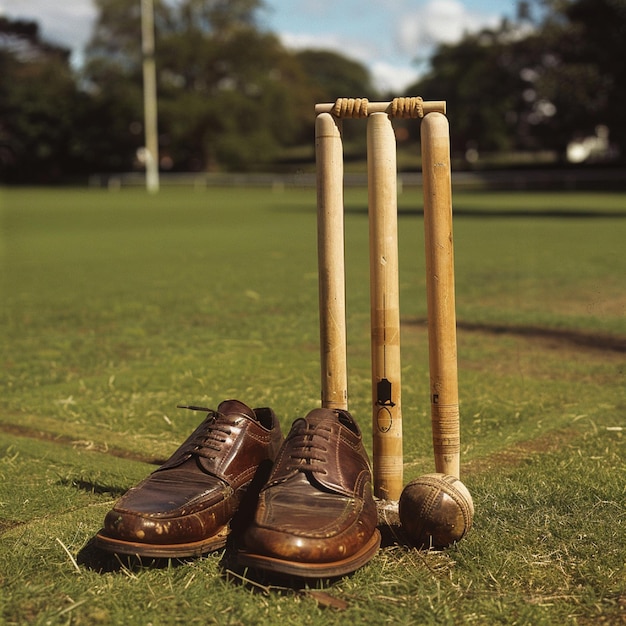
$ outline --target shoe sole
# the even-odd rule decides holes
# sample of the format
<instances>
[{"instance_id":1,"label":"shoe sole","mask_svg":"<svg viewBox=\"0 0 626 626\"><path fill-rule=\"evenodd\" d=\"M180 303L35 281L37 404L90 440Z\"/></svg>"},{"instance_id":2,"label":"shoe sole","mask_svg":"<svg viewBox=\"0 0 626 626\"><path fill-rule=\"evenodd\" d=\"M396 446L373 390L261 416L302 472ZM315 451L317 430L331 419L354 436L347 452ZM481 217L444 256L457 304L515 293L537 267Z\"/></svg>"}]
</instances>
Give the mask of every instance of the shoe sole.
<instances>
[{"instance_id":1,"label":"shoe sole","mask_svg":"<svg viewBox=\"0 0 626 626\"><path fill-rule=\"evenodd\" d=\"M110 552L133 556L159 558L195 557L225 547L230 530L229 526L224 526L209 538L194 542L174 544L151 544L126 541L109 537L101 531L96 534L94 542L97 547Z\"/></svg>"},{"instance_id":2,"label":"shoe sole","mask_svg":"<svg viewBox=\"0 0 626 626\"><path fill-rule=\"evenodd\" d=\"M356 553L348 558L338 561L323 563L315 563L297 562L256 554L243 550L238 553L238 561L240 565L272 572L309 579L334 578L351 573L363 566L375 556L379 549L381 541L381 534L377 529L366 544Z\"/></svg>"}]
</instances>

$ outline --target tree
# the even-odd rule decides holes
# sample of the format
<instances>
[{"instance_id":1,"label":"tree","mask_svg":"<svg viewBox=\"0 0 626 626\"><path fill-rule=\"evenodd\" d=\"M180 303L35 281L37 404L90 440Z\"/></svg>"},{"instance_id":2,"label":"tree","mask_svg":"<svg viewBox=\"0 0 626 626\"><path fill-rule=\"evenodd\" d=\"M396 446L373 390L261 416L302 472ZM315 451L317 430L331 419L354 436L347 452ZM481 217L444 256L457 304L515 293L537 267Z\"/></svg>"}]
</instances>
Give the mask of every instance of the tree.
<instances>
[{"instance_id":1,"label":"tree","mask_svg":"<svg viewBox=\"0 0 626 626\"><path fill-rule=\"evenodd\" d=\"M511 150L531 141L522 128L527 125L528 109L524 71L536 52L534 45L527 41L524 47L516 38L517 28L504 21L499 28L466 35L458 44L441 45L432 57L430 70L425 77L409 88L410 92L418 93L426 99L446 100L454 129L451 137L453 150L463 153L469 148L481 151L494 151Z\"/></svg>"},{"instance_id":2,"label":"tree","mask_svg":"<svg viewBox=\"0 0 626 626\"><path fill-rule=\"evenodd\" d=\"M78 164L78 148L75 138L75 129L78 115L83 103L76 86L69 62L70 51L62 47L50 44L41 39L38 26L35 22L0 18L0 177L7 181L17 181L36 180L40 182L54 182Z\"/></svg>"},{"instance_id":3,"label":"tree","mask_svg":"<svg viewBox=\"0 0 626 626\"><path fill-rule=\"evenodd\" d=\"M296 57L314 87L314 96L317 102L331 102L340 97L366 97L374 100L378 95L372 84L371 77L367 69L360 63L334 52L325 50L303 50L296 53Z\"/></svg>"},{"instance_id":4,"label":"tree","mask_svg":"<svg viewBox=\"0 0 626 626\"><path fill-rule=\"evenodd\" d=\"M240 169L254 167L270 162L280 147L294 141L302 123L306 89L306 79L299 65L282 47L275 36L243 24L215 37L189 31L187 35L175 33L160 40L165 59L161 61L162 91L162 118L170 151L182 155L187 152L188 158L179 159L189 170L197 162L202 168L227 167ZM196 44L187 52L189 41L188 34Z\"/></svg>"},{"instance_id":5,"label":"tree","mask_svg":"<svg viewBox=\"0 0 626 626\"><path fill-rule=\"evenodd\" d=\"M263 5L259 0L182 0L177 4L161 2L155 4L156 51L159 97L159 125L163 156L169 165L183 170L201 170L221 167L243 169L266 163L272 159L280 145L294 141L302 122L302 109L306 96L306 79L298 63L284 50L275 36L260 30L255 21L255 12ZM87 51L87 76L97 98L106 98L111 85L126 85L126 127L137 126L141 121L140 101L132 93L140 90L139 3L130 4L125 0L97 0L100 13L92 39ZM127 140L130 157L132 143Z\"/></svg>"},{"instance_id":6,"label":"tree","mask_svg":"<svg viewBox=\"0 0 626 626\"><path fill-rule=\"evenodd\" d=\"M626 66L622 63L626 52L626 0L534 0L533 6L541 16L533 21L530 1L521 3L517 22L502 21L501 27L467 35L456 45L440 46L433 56L429 73L410 89L425 96L447 100L454 129L452 136L453 148L462 153L470 147L480 150L551 149L563 154L568 143L577 136L592 134L599 125L607 126L615 143L626 151L626 123L623 112L626 102Z\"/></svg>"},{"instance_id":7,"label":"tree","mask_svg":"<svg viewBox=\"0 0 626 626\"><path fill-rule=\"evenodd\" d=\"M626 107L626 67L624 63L626 56L626 0L571 0L554 4L555 15L549 25L556 33L554 51L555 62L546 76L544 88L550 90L559 111L574 119L578 132L591 135L597 125L607 125L615 141L626 154L626 121L623 113Z\"/></svg>"},{"instance_id":8,"label":"tree","mask_svg":"<svg viewBox=\"0 0 626 626\"><path fill-rule=\"evenodd\" d=\"M373 101L380 97L373 85L370 73L366 67L358 62L333 51L316 49L305 49L295 53L295 58L302 68L310 86L309 106L307 110L309 116L302 130L301 141L309 143L314 135L314 119L312 113L314 104L320 102L332 102L341 97L365 97ZM344 146L347 152L350 144L356 154L362 155L365 148L366 139L360 124L352 124L350 120L344 120L343 127Z\"/></svg>"},{"instance_id":9,"label":"tree","mask_svg":"<svg viewBox=\"0 0 626 626\"><path fill-rule=\"evenodd\" d=\"M263 5L261 0L155 0L161 166L181 170L273 168L287 147L313 144L313 103L346 95L375 97L368 72L362 65L336 54L317 51L295 53L285 50L276 36L258 27L255 14ZM141 6L139 0L95 0L99 13L81 74L75 73L69 65L69 50L43 42L36 22L0 19L0 175L4 180L37 181L59 180L64 176L111 171L127 171L138 166L137 153L144 143L142 93Z\"/></svg>"}]
</instances>

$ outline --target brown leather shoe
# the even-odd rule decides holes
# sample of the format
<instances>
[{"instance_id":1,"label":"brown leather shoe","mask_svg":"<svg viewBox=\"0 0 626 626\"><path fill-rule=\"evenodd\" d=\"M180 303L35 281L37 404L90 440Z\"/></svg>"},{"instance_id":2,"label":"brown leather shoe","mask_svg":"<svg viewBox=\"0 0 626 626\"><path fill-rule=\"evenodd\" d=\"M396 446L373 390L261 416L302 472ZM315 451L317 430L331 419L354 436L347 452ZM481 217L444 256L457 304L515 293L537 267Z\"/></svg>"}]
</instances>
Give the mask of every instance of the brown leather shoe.
<instances>
[{"instance_id":1,"label":"brown leather shoe","mask_svg":"<svg viewBox=\"0 0 626 626\"><path fill-rule=\"evenodd\" d=\"M229 524L253 478L266 465L267 474L283 440L278 420L270 408L251 409L237 400L221 402L217 411L195 407L180 407L208 411L207 417L166 463L125 494L105 517L104 528L96 535L96 545L106 550L124 554L154 557L174 557L193 556L224 547L229 531Z\"/></svg>"},{"instance_id":2,"label":"brown leather shoe","mask_svg":"<svg viewBox=\"0 0 626 626\"><path fill-rule=\"evenodd\" d=\"M244 548L239 554L240 565L306 578L330 578L350 573L366 563L377 553L381 538L377 526L377 514L371 487L371 473L360 430L350 414L344 410L315 409L304 418L296 420L279 453L268 481L261 491L254 520L243 535Z\"/></svg>"}]
</instances>

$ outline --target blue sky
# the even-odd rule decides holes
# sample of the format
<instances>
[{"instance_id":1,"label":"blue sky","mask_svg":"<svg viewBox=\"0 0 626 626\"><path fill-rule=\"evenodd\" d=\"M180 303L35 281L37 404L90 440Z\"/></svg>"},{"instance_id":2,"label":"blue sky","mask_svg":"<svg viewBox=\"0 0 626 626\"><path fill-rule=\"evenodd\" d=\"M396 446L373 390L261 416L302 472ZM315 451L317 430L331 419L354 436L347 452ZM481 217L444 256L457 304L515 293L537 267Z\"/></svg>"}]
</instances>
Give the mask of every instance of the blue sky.
<instances>
[{"instance_id":1,"label":"blue sky","mask_svg":"<svg viewBox=\"0 0 626 626\"><path fill-rule=\"evenodd\" d=\"M329 49L340 52L361 62L369 68L377 85L400 93L404 87L417 78L437 42L454 42L466 31L497 25L504 16L515 17L517 0L266 0L267 9L260 14L261 24L279 35L285 46L295 49L306 47ZM96 11L91 0L0 0L0 14L38 20L47 38L71 47L74 51L73 61L80 62L80 52L89 37Z\"/></svg>"}]
</instances>

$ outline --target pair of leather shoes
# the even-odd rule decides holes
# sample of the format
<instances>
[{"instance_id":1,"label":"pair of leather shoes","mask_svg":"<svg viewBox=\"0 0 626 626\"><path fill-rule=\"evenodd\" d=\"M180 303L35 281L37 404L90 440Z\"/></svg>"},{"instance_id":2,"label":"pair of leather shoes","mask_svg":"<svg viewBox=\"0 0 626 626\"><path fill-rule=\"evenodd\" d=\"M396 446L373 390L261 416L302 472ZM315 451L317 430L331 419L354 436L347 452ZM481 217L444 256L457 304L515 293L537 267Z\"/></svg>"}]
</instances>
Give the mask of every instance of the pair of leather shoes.
<instances>
[{"instance_id":1,"label":"pair of leather shoes","mask_svg":"<svg viewBox=\"0 0 626 626\"><path fill-rule=\"evenodd\" d=\"M366 563L376 554L380 544L376 510L371 487L371 473L360 430L350 414L342 410L317 409L295 422L284 441L279 423L271 408L251 409L236 399L220 403L217 411L195 407L185 407L207 411L207 417L166 463L125 494L105 517L104 527L96 536L97 546L112 552L141 556L173 558L199 555L225 546L236 514L242 512L244 499L254 499L255 510L245 522L237 559L242 565L305 578L322 578L339 576L352 572ZM253 485L264 483L259 495Z\"/></svg>"}]
</instances>

